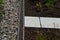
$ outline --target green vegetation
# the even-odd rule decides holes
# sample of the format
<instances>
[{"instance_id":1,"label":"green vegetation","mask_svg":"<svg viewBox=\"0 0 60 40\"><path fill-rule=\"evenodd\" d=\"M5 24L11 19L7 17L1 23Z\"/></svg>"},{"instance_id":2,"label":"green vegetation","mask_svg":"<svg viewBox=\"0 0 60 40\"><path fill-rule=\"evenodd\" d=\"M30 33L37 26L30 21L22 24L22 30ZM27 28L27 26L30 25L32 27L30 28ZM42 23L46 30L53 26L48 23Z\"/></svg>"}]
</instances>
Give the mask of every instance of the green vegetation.
<instances>
[{"instance_id":1,"label":"green vegetation","mask_svg":"<svg viewBox=\"0 0 60 40\"><path fill-rule=\"evenodd\" d=\"M45 5L51 9L52 10L54 10L55 9L54 4L54 0L46 0L46 1Z\"/></svg>"},{"instance_id":2,"label":"green vegetation","mask_svg":"<svg viewBox=\"0 0 60 40\"><path fill-rule=\"evenodd\" d=\"M38 33L40 32L38 31L36 36L36 40L44 40L44 37L42 33Z\"/></svg>"},{"instance_id":3,"label":"green vegetation","mask_svg":"<svg viewBox=\"0 0 60 40\"><path fill-rule=\"evenodd\" d=\"M3 10L3 0L0 0L0 21L2 17L2 14L4 13Z\"/></svg>"}]
</instances>

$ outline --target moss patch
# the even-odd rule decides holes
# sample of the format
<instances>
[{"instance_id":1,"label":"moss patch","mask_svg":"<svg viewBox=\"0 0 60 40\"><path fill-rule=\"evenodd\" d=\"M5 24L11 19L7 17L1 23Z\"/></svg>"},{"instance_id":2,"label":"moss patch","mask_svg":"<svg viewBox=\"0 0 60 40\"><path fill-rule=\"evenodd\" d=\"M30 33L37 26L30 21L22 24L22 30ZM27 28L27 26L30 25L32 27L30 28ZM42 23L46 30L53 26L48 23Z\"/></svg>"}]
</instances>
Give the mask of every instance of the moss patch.
<instances>
[{"instance_id":1,"label":"moss patch","mask_svg":"<svg viewBox=\"0 0 60 40\"><path fill-rule=\"evenodd\" d=\"M3 13L4 13L3 8L3 3L4 5L3 0L0 0L0 21L1 21Z\"/></svg>"}]
</instances>

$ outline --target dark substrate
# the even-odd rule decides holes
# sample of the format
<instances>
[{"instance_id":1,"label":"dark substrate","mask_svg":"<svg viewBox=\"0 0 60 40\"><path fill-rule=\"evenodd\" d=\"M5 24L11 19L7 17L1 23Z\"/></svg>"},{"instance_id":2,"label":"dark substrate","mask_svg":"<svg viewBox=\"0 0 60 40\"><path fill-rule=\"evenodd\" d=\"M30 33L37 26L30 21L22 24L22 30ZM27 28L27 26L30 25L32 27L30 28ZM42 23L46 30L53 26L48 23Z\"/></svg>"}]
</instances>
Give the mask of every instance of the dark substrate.
<instances>
[{"instance_id":1,"label":"dark substrate","mask_svg":"<svg viewBox=\"0 0 60 40\"><path fill-rule=\"evenodd\" d=\"M32 0L25 0L25 16L34 16L47 17L60 17L60 0L56 0L56 2L54 2L54 7L55 7L54 11L50 10L51 9L46 7L44 2L46 1L44 0L38 0L40 1L37 0L36 1L40 2L39 1L41 2L42 8L41 7L42 11L40 12L36 12L35 4L33 2L31 5L30 1Z\"/></svg>"},{"instance_id":2,"label":"dark substrate","mask_svg":"<svg viewBox=\"0 0 60 40\"><path fill-rule=\"evenodd\" d=\"M36 40L36 35L38 30L40 34L41 32L44 37L44 40L60 40L60 29L55 29L51 28L53 29L49 28L37 28L25 27L25 33L24 31L25 35L25 37L24 35L25 40Z\"/></svg>"}]
</instances>

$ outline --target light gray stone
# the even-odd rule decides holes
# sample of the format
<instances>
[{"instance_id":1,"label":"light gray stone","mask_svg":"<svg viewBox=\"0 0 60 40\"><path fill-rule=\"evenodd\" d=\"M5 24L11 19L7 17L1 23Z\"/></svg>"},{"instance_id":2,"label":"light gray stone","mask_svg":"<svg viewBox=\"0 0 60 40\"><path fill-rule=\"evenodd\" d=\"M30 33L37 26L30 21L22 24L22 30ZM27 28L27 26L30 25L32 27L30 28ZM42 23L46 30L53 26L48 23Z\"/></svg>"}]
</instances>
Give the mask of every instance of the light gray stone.
<instances>
[{"instance_id":1,"label":"light gray stone","mask_svg":"<svg viewBox=\"0 0 60 40\"><path fill-rule=\"evenodd\" d=\"M17 0L4 0L4 9L5 13L2 20L0 24L1 30L0 29L1 33L0 35L3 35L1 36L0 37L0 39L3 40L16 40L18 38L16 38L18 34L17 35L18 29L18 24L19 24L18 20L19 22L18 17L18 9L17 5L18 7L17 3L18 5Z\"/></svg>"}]
</instances>

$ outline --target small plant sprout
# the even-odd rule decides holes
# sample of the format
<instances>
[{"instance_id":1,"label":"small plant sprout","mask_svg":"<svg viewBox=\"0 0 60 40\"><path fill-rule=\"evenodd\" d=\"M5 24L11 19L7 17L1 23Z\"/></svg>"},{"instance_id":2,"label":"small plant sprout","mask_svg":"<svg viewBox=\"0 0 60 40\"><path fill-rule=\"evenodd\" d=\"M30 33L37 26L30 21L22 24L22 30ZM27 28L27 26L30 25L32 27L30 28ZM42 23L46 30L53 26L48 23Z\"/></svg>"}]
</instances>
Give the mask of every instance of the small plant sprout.
<instances>
[{"instance_id":1,"label":"small plant sprout","mask_svg":"<svg viewBox=\"0 0 60 40\"><path fill-rule=\"evenodd\" d=\"M41 8L42 6L40 2L36 2L36 6L35 4L36 8L36 11L39 12L41 11Z\"/></svg>"},{"instance_id":2,"label":"small plant sprout","mask_svg":"<svg viewBox=\"0 0 60 40\"><path fill-rule=\"evenodd\" d=\"M55 9L54 4L54 0L46 0L46 1L45 5L53 11Z\"/></svg>"},{"instance_id":3,"label":"small plant sprout","mask_svg":"<svg viewBox=\"0 0 60 40\"><path fill-rule=\"evenodd\" d=\"M36 40L44 40L44 37L42 33L39 33L39 31L37 31Z\"/></svg>"}]
</instances>

